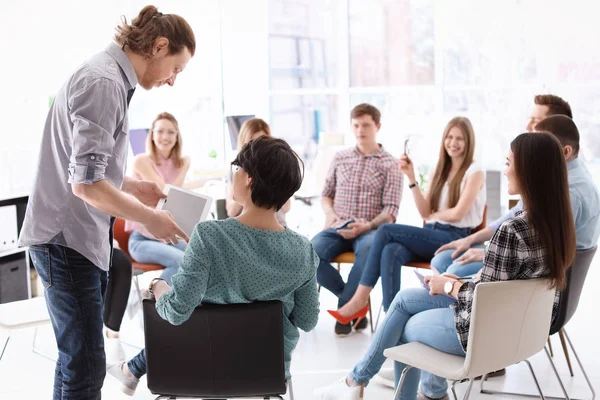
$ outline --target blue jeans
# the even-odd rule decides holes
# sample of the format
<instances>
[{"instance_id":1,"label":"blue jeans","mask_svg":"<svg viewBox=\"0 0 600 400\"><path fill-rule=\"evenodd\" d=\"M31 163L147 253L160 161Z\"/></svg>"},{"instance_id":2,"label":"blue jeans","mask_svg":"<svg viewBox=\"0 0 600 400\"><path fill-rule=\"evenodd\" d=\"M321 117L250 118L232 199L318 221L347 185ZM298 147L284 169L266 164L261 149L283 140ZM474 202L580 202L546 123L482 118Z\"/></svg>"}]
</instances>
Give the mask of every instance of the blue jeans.
<instances>
[{"instance_id":1,"label":"blue jeans","mask_svg":"<svg viewBox=\"0 0 600 400\"><path fill-rule=\"evenodd\" d=\"M338 297L338 308L347 303L354 294L357 288L369 250L375 236L375 231L368 232L352 240L345 240L334 228L329 228L316 235L312 240L313 247L320 259L320 263L317 270L317 282ZM340 254L349 251L353 251L355 255L355 262L350 272L346 283L345 284L339 272L329 263Z\"/></svg>"},{"instance_id":2,"label":"blue jeans","mask_svg":"<svg viewBox=\"0 0 600 400\"><path fill-rule=\"evenodd\" d=\"M430 296L428 290L421 288L409 288L401 291L396 295L381 326L377 331L367 352L351 372L350 377L359 384L367 384L370 380L380 369L386 359L383 353L385 349L412 342L419 342L441 351L460 356L466 356L458 339L454 321L454 311L448 307L456 301L444 295ZM443 397L447 392L448 387L446 379L412 367L407 374L400 395L399 400L415 400L419 382L421 382L421 391L427 396L434 399ZM395 380L397 385L401 374L406 365L395 361Z\"/></svg>"},{"instance_id":3,"label":"blue jeans","mask_svg":"<svg viewBox=\"0 0 600 400\"><path fill-rule=\"evenodd\" d=\"M29 250L31 260L43 284L46 302L56 339L58 350L58 358L56 363L53 400L92 399L100 399L102 387L106 372L103 332L103 310L104 296L107 285L107 272L100 269L76 251L59 245L45 244L31 246Z\"/></svg>"},{"instance_id":4,"label":"blue jeans","mask_svg":"<svg viewBox=\"0 0 600 400\"><path fill-rule=\"evenodd\" d=\"M430 261L438 247L455 240L468 236L471 232L471 228L458 228L451 225L435 223L427 224L422 228L413 226L397 224L387 224L380 226L377 230L359 284L373 288L380 276L382 280L383 304L384 311L388 309L394 297L400 289L401 267L410 261Z\"/></svg>"},{"instance_id":5,"label":"blue jeans","mask_svg":"<svg viewBox=\"0 0 600 400\"><path fill-rule=\"evenodd\" d=\"M435 268L440 274L446 272L456 275L460 277L464 277L476 274L483 266L483 261L471 262L461 265L455 262L454 261L451 256L455 249L448 249L450 250L445 250L434 256L431 262L431 266ZM480 245L476 245L471 248L483 248L486 246ZM464 254L464 252L458 255L457 258Z\"/></svg>"},{"instance_id":6,"label":"blue jeans","mask_svg":"<svg viewBox=\"0 0 600 400\"><path fill-rule=\"evenodd\" d=\"M171 277L177 272L180 263L183 258L187 244L183 241L179 241L176 245L168 244L152 239L146 237L137 232L133 232L129 239L128 247L131 257L136 261L142 263L149 263L163 265L165 269L160 277L168 282L167 283L171 284Z\"/></svg>"},{"instance_id":7,"label":"blue jeans","mask_svg":"<svg viewBox=\"0 0 600 400\"><path fill-rule=\"evenodd\" d=\"M134 357L127 363L128 368L132 375L139 379L146 374L147 370L146 358L145 351L145 347Z\"/></svg>"}]
</instances>

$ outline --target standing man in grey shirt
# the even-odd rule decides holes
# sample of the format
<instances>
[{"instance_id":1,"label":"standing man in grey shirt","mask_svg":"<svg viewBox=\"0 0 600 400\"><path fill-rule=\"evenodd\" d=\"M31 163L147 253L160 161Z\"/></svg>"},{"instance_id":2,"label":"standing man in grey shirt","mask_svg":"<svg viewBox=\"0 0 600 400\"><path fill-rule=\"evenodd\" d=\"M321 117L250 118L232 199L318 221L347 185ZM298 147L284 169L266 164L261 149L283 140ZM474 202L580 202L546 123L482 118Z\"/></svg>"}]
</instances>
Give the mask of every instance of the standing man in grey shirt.
<instances>
[{"instance_id":1,"label":"standing man in grey shirt","mask_svg":"<svg viewBox=\"0 0 600 400\"><path fill-rule=\"evenodd\" d=\"M56 367L53 400L99 399L106 371L102 326L102 312L112 249L112 223L115 216L142 223L156 238L173 243L188 237L177 225L170 214L153 208L164 195L156 183L134 180L124 176L128 151L128 105L137 84L147 90L166 84L172 86L195 52L195 37L189 24L179 15L159 13L155 6L145 6L129 25L124 17L116 29L115 42L80 66L58 92L49 112L44 130L35 183L29 202L20 240L20 246L29 246L30 256L45 288L45 296L59 351Z\"/></svg>"}]
</instances>

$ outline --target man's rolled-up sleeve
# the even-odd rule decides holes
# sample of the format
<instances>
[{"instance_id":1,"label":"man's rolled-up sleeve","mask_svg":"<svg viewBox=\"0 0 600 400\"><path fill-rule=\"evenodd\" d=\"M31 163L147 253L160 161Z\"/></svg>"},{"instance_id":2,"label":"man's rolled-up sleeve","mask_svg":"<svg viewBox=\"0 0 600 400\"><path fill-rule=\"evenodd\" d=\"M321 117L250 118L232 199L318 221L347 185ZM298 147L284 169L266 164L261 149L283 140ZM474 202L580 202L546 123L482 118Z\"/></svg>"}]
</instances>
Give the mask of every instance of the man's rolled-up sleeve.
<instances>
[{"instance_id":1,"label":"man's rolled-up sleeve","mask_svg":"<svg viewBox=\"0 0 600 400\"><path fill-rule=\"evenodd\" d=\"M123 89L119 87L117 83L108 79L99 78L73 91L69 98L69 114L73 129L72 147L70 157L68 182L72 184L89 184L104 179L108 161L112 154L115 143L115 132L124 119L125 110L123 102Z\"/></svg>"}]
</instances>

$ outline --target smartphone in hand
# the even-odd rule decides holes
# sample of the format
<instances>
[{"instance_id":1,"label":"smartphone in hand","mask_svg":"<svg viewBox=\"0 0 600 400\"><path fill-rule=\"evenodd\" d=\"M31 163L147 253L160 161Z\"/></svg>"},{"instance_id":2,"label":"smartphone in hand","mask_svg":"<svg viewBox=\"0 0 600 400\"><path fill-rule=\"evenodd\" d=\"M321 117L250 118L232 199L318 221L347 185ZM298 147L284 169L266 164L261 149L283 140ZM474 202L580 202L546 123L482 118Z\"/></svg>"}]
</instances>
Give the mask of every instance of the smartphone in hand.
<instances>
[{"instance_id":1,"label":"smartphone in hand","mask_svg":"<svg viewBox=\"0 0 600 400\"><path fill-rule=\"evenodd\" d=\"M347 230L352 229L347 226L355 222L356 221L352 219L344 223L341 227L335 229L338 230Z\"/></svg>"}]
</instances>

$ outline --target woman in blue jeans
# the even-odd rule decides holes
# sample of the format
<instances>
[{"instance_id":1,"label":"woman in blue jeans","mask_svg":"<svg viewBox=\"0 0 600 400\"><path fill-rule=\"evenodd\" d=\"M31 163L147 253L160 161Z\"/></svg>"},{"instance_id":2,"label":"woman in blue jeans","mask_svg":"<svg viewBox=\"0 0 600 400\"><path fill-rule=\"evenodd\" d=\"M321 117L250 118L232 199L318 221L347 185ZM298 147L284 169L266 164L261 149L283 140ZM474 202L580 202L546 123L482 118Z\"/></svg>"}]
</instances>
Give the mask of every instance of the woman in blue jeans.
<instances>
[{"instance_id":1,"label":"woman in blue jeans","mask_svg":"<svg viewBox=\"0 0 600 400\"><path fill-rule=\"evenodd\" d=\"M400 268L410 261L429 261L441 245L469 235L472 229L481 223L486 200L485 193L485 179L483 170L473 162L475 139L473 129L469 120L464 117L454 117L445 127L439 153L439 159L428 188L423 195L415 180L414 165L406 153L400 159L400 169L408 178L415 203L421 216L427 222L423 228L398 224L386 224L378 228L363 270L359 287L351 300L337 311L329 311L340 322L363 318L366 314L370 292L381 276L382 281L383 297L383 307L387 311L395 295L400 290Z\"/></svg>"},{"instance_id":2,"label":"woman in blue jeans","mask_svg":"<svg viewBox=\"0 0 600 400\"><path fill-rule=\"evenodd\" d=\"M156 117L147 136L146 143L146 153L138 155L134 160L133 169L133 177L137 179L156 182L163 189L166 184L182 187L190 165L190 158L182 155L182 139L177 120L170 113L164 112ZM185 251L186 244L183 240L176 243L164 243L155 239L141 224L127 221L125 229L132 233L129 240L128 249L131 256L137 262L158 264L166 267L160 277L170 283L172 277L177 271Z\"/></svg>"},{"instance_id":3,"label":"woman in blue jeans","mask_svg":"<svg viewBox=\"0 0 600 400\"><path fill-rule=\"evenodd\" d=\"M475 289L478 283L505 280L547 278L551 287L561 291L566 286L566 270L572 263L575 257L576 237L568 190L566 165L560 144L554 136L548 133L531 134L525 133L517 137L511 144L506 171L509 194L521 194L524 210L503 223L495 233L486 251L481 277L472 282L462 282L456 276L448 275L426 276L425 283L430 289L417 288L405 289L397 294L381 327L377 332L367 352L348 376L333 384L317 390L318 398L325 400L362 400L364 388L385 362L384 349L412 342L419 342L449 354L464 356L469 344L470 319ZM413 368L406 373L399 400L422 400L447 399L447 379ZM406 364L395 362L396 386ZM553 318L557 310L556 297ZM419 380L421 393L417 394Z\"/></svg>"}]
</instances>

